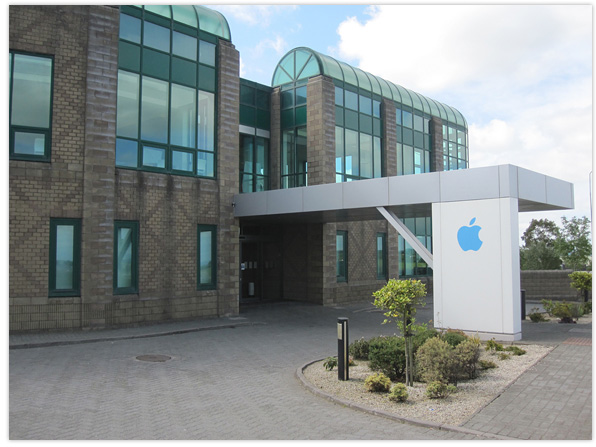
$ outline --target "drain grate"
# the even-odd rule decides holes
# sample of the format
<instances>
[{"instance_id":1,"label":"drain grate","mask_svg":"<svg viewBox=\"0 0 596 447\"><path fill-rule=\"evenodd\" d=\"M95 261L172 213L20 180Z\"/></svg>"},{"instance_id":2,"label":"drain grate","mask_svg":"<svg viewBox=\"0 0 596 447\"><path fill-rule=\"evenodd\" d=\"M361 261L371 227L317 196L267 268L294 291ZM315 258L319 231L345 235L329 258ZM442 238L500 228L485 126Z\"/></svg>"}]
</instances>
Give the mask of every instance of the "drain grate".
<instances>
[{"instance_id":1,"label":"drain grate","mask_svg":"<svg viewBox=\"0 0 596 447\"><path fill-rule=\"evenodd\" d=\"M148 354L150 355L141 355L136 357L136 359L140 361L151 362L165 362L171 359L171 357L166 355Z\"/></svg>"},{"instance_id":2,"label":"drain grate","mask_svg":"<svg viewBox=\"0 0 596 447\"><path fill-rule=\"evenodd\" d=\"M581 338L577 337L575 338L569 338L563 342L563 344L581 346L592 346L592 342L591 338Z\"/></svg>"}]
</instances>

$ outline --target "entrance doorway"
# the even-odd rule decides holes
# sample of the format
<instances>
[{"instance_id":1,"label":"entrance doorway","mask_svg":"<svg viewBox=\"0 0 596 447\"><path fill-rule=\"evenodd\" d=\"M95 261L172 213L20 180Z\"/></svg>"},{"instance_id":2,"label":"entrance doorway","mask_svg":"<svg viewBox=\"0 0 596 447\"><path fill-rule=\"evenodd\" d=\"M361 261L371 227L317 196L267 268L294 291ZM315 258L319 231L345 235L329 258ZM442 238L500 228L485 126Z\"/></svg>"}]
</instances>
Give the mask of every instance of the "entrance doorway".
<instances>
[{"instance_id":1,"label":"entrance doorway","mask_svg":"<svg viewBox=\"0 0 596 447\"><path fill-rule=\"evenodd\" d=\"M276 230L269 227L265 228L252 226L241 227L240 241L241 245L240 284L240 301L246 303L270 300L277 300L282 298L282 259L280 239Z\"/></svg>"}]
</instances>

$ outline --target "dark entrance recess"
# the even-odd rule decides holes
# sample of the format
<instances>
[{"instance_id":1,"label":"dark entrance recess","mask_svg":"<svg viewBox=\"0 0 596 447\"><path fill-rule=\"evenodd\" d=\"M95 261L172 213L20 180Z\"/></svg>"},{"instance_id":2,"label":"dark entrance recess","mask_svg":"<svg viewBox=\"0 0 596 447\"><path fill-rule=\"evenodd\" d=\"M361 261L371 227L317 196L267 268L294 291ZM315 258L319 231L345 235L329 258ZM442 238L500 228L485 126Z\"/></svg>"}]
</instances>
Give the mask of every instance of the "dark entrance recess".
<instances>
[{"instance_id":1,"label":"dark entrance recess","mask_svg":"<svg viewBox=\"0 0 596 447\"><path fill-rule=\"evenodd\" d=\"M241 229L240 237L241 247L240 257L241 261L240 270L241 285L240 289L241 293L240 298L242 303L246 303L270 300L277 300L282 298L282 267L281 234L275 227L265 226L243 225Z\"/></svg>"}]
</instances>

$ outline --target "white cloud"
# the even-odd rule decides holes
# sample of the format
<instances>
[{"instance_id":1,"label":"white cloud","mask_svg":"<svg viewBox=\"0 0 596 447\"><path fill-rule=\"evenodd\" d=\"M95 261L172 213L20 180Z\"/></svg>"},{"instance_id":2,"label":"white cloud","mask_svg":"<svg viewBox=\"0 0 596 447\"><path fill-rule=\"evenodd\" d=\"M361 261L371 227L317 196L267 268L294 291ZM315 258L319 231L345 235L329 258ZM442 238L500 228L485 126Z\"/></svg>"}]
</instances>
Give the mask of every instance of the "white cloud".
<instances>
[{"instance_id":1,"label":"white cloud","mask_svg":"<svg viewBox=\"0 0 596 447\"><path fill-rule=\"evenodd\" d=\"M337 28L340 36L339 53L348 62L358 60L360 68L418 91L430 93L485 79L496 79L506 76L509 83L534 83L555 72L562 76L573 73L577 65L591 55L591 6L451 5L384 5L369 9L370 19L363 23L352 17L345 21Z\"/></svg>"}]
</instances>

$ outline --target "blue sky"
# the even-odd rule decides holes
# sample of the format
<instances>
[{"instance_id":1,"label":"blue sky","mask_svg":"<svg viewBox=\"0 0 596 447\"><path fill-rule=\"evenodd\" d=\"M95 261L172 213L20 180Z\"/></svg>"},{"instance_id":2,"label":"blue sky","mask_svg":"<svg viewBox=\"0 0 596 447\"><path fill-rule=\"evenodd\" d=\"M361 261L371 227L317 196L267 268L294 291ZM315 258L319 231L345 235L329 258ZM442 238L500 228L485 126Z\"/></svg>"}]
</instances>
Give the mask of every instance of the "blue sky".
<instances>
[{"instance_id":1,"label":"blue sky","mask_svg":"<svg viewBox=\"0 0 596 447\"><path fill-rule=\"evenodd\" d=\"M284 54L295 47L306 46L461 110L469 123L470 167L512 164L575 183L575 208L567 212L520 213L520 235L533 218L548 218L560 225L560 216L590 216L589 176L592 169L592 42L593 5L445 5L355 5L220 4L208 6L223 13L230 25L233 43L240 52L242 77L269 85L275 67Z\"/></svg>"}]
</instances>

